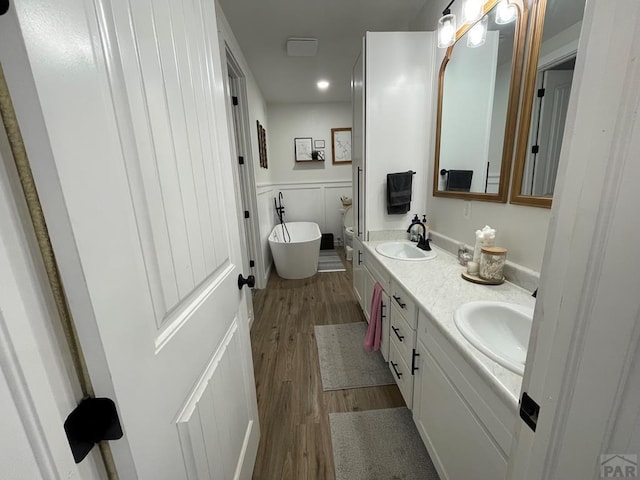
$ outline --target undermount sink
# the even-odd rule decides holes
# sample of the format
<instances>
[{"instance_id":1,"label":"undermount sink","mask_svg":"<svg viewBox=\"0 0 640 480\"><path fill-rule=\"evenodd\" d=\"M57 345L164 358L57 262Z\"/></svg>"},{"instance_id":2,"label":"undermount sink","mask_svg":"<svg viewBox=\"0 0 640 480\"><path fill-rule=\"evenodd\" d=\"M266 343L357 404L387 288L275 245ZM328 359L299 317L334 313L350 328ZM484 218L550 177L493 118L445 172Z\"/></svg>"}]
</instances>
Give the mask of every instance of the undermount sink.
<instances>
[{"instance_id":1,"label":"undermount sink","mask_svg":"<svg viewBox=\"0 0 640 480\"><path fill-rule=\"evenodd\" d=\"M380 244L375 247L375 250L382 255L393 259L414 261L429 260L434 258L438 255L434 250L428 251L420 249L413 243L396 241L397 242L387 242Z\"/></svg>"},{"instance_id":2,"label":"undermount sink","mask_svg":"<svg viewBox=\"0 0 640 480\"><path fill-rule=\"evenodd\" d=\"M516 374L523 375L533 315L533 308L503 302L491 301L477 301L467 303L458 308L454 315L455 324L462 334L473 346L498 363Z\"/></svg>"}]
</instances>

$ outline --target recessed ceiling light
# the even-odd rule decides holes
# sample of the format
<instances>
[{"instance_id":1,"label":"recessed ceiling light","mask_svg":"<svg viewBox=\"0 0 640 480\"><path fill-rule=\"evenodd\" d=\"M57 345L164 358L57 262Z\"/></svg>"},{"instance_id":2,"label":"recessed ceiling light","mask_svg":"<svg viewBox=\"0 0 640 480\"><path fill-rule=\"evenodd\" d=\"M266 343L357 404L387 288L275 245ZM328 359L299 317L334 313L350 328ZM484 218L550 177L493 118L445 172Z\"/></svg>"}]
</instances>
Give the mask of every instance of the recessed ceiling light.
<instances>
[{"instance_id":1,"label":"recessed ceiling light","mask_svg":"<svg viewBox=\"0 0 640 480\"><path fill-rule=\"evenodd\" d=\"M330 85L330 83L329 82L325 80L322 80L317 82L317 87L322 90L326 90Z\"/></svg>"}]
</instances>

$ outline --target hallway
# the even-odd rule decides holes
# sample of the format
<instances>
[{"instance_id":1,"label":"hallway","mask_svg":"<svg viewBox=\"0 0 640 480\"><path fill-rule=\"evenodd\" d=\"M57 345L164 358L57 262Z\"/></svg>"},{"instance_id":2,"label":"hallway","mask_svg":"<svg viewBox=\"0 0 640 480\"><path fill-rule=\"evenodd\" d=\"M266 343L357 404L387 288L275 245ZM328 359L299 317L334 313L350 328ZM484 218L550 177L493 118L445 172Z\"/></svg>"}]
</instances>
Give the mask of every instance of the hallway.
<instances>
[{"instance_id":1,"label":"hallway","mask_svg":"<svg viewBox=\"0 0 640 480\"><path fill-rule=\"evenodd\" d=\"M294 281L281 279L273 269L266 289L257 291L254 297L255 320L251 334L261 434L253 478L257 480L313 479L334 480L334 471L328 417L329 412L344 412L404 406L404 401L396 385L323 392L313 325L348 323L365 320L351 289L351 262L345 262L347 272L319 273L308 279ZM344 262L344 254L340 248L339 253Z\"/></svg>"}]
</instances>

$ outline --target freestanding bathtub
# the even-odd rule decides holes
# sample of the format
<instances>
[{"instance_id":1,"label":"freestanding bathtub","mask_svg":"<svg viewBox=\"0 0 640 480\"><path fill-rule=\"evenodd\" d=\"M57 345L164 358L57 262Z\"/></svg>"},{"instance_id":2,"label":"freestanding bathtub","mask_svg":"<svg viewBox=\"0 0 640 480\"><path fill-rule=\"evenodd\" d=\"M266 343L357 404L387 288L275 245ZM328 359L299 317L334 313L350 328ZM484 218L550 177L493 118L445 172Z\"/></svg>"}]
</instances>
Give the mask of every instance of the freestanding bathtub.
<instances>
[{"instance_id":1,"label":"freestanding bathtub","mask_svg":"<svg viewBox=\"0 0 640 480\"><path fill-rule=\"evenodd\" d=\"M280 223L274 227L268 239L278 275L286 279L302 279L314 275L317 271L321 238L321 234L318 224L311 222L287 222L285 230Z\"/></svg>"}]
</instances>

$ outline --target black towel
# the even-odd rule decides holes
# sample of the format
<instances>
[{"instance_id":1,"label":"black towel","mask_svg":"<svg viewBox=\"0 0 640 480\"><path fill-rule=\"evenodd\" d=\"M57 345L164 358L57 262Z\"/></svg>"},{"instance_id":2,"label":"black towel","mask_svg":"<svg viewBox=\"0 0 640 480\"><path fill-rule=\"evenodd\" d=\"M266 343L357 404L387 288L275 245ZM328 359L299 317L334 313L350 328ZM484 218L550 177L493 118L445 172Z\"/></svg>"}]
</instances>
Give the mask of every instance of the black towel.
<instances>
[{"instance_id":1,"label":"black towel","mask_svg":"<svg viewBox=\"0 0 640 480\"><path fill-rule=\"evenodd\" d=\"M387 174L387 210L388 214L405 214L410 210L410 206L412 191L412 182L413 172L407 172Z\"/></svg>"},{"instance_id":2,"label":"black towel","mask_svg":"<svg viewBox=\"0 0 640 480\"><path fill-rule=\"evenodd\" d=\"M448 170L448 174L446 186L446 191L454 191L469 192L471 187L473 172L473 170Z\"/></svg>"}]
</instances>

